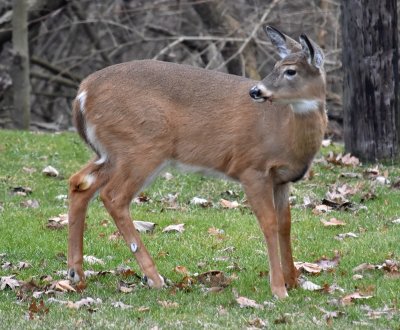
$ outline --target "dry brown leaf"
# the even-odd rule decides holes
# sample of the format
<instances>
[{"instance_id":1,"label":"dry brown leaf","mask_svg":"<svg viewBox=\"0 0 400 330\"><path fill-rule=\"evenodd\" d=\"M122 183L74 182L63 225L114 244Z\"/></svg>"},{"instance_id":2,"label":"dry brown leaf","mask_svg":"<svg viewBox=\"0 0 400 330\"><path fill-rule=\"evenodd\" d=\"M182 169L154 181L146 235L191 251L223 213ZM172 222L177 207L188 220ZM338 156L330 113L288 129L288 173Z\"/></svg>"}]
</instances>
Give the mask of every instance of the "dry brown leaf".
<instances>
[{"instance_id":1,"label":"dry brown leaf","mask_svg":"<svg viewBox=\"0 0 400 330\"><path fill-rule=\"evenodd\" d=\"M0 277L0 291L6 289L7 287L13 290L17 287L21 286L20 285L18 280L16 280L14 275L10 275L12 276L8 276Z\"/></svg>"},{"instance_id":2,"label":"dry brown leaf","mask_svg":"<svg viewBox=\"0 0 400 330\"><path fill-rule=\"evenodd\" d=\"M340 261L340 253L337 251L335 251L335 253L334 257L330 259L325 256L316 261L316 264L320 266L324 271L332 269L338 266L338 265Z\"/></svg>"},{"instance_id":3,"label":"dry brown leaf","mask_svg":"<svg viewBox=\"0 0 400 330\"><path fill-rule=\"evenodd\" d=\"M335 218L332 218L328 221L324 221L326 220L321 219L321 221L325 227L326 227L335 226L333 227L339 226L343 226L347 224L342 221Z\"/></svg>"},{"instance_id":4,"label":"dry brown leaf","mask_svg":"<svg viewBox=\"0 0 400 330\"><path fill-rule=\"evenodd\" d=\"M186 267L182 266L176 266L174 269L175 272L182 274L186 276L189 275L189 272Z\"/></svg>"},{"instance_id":5,"label":"dry brown leaf","mask_svg":"<svg viewBox=\"0 0 400 330\"><path fill-rule=\"evenodd\" d=\"M325 139L323 140L322 141L321 146L323 147L327 147L331 145L332 144L332 140L330 139Z\"/></svg>"},{"instance_id":6,"label":"dry brown leaf","mask_svg":"<svg viewBox=\"0 0 400 330\"><path fill-rule=\"evenodd\" d=\"M67 308L79 309L82 307L89 307L93 305L95 305L102 304L102 300L98 298L94 299L90 297L85 297L87 298L82 298L81 300L74 302L69 301L67 305L69 307Z\"/></svg>"},{"instance_id":7,"label":"dry brown leaf","mask_svg":"<svg viewBox=\"0 0 400 330\"><path fill-rule=\"evenodd\" d=\"M20 204L21 207L29 208L33 208L35 209L40 207L39 202L36 200L28 199L30 200L22 201Z\"/></svg>"},{"instance_id":8,"label":"dry brown leaf","mask_svg":"<svg viewBox=\"0 0 400 330\"><path fill-rule=\"evenodd\" d=\"M60 229L66 227L68 224L68 214L60 214L57 216L55 216L48 219L48 221L47 228L52 229Z\"/></svg>"},{"instance_id":9,"label":"dry brown leaf","mask_svg":"<svg viewBox=\"0 0 400 330\"><path fill-rule=\"evenodd\" d=\"M76 289L72 287L70 281L68 280L58 280L51 283L50 289L61 292L76 292Z\"/></svg>"},{"instance_id":10,"label":"dry brown leaf","mask_svg":"<svg viewBox=\"0 0 400 330\"><path fill-rule=\"evenodd\" d=\"M360 165L360 162L358 158L354 156L353 156L349 153L348 153L341 158L341 162L343 165L352 166L354 167Z\"/></svg>"},{"instance_id":11,"label":"dry brown leaf","mask_svg":"<svg viewBox=\"0 0 400 330\"><path fill-rule=\"evenodd\" d=\"M211 207L212 205L212 203L208 200L203 198L197 197L193 197L190 202L190 204L194 205L198 205L204 207Z\"/></svg>"},{"instance_id":12,"label":"dry brown leaf","mask_svg":"<svg viewBox=\"0 0 400 330\"><path fill-rule=\"evenodd\" d=\"M232 279L228 277L224 274L224 272L217 270L213 270L211 271L205 272L197 276L196 278L198 282L208 287L225 287L229 285L231 283Z\"/></svg>"},{"instance_id":13,"label":"dry brown leaf","mask_svg":"<svg viewBox=\"0 0 400 330\"><path fill-rule=\"evenodd\" d=\"M238 208L240 206L238 202L236 201L231 201L223 199L220 199L219 204L220 202L220 204L223 208L232 209Z\"/></svg>"},{"instance_id":14,"label":"dry brown leaf","mask_svg":"<svg viewBox=\"0 0 400 330\"><path fill-rule=\"evenodd\" d=\"M174 302L163 300L165 301L158 301L158 304L165 308L178 308L179 306L180 305L176 302Z\"/></svg>"},{"instance_id":15,"label":"dry brown leaf","mask_svg":"<svg viewBox=\"0 0 400 330\"><path fill-rule=\"evenodd\" d=\"M112 306L116 308L122 309L126 309L133 308L133 306L131 305L124 304L123 302L117 301L119 302L115 302L111 303Z\"/></svg>"},{"instance_id":16,"label":"dry brown leaf","mask_svg":"<svg viewBox=\"0 0 400 330\"><path fill-rule=\"evenodd\" d=\"M213 236L217 236L219 237L221 236L225 233L224 230L213 227L210 227L207 232L209 232L207 233Z\"/></svg>"},{"instance_id":17,"label":"dry brown leaf","mask_svg":"<svg viewBox=\"0 0 400 330\"><path fill-rule=\"evenodd\" d=\"M142 306L138 308L137 311L140 312L146 312L150 311L150 308L146 306Z\"/></svg>"},{"instance_id":18,"label":"dry brown leaf","mask_svg":"<svg viewBox=\"0 0 400 330\"><path fill-rule=\"evenodd\" d=\"M356 238L360 237L356 234L352 232L347 232L349 233L342 233L335 236L335 239L340 240L342 240L346 238Z\"/></svg>"},{"instance_id":19,"label":"dry brown leaf","mask_svg":"<svg viewBox=\"0 0 400 330\"><path fill-rule=\"evenodd\" d=\"M30 320L34 319L34 315L37 314L39 315L48 314L49 310L49 308L45 306L45 305L42 299L39 303L38 305L34 299L33 302L30 304L28 309L29 313L29 318Z\"/></svg>"},{"instance_id":20,"label":"dry brown leaf","mask_svg":"<svg viewBox=\"0 0 400 330\"><path fill-rule=\"evenodd\" d=\"M58 177L59 175L59 174L58 170L51 166L49 166L45 167L42 171L42 172L45 176L54 177Z\"/></svg>"},{"instance_id":21,"label":"dry brown leaf","mask_svg":"<svg viewBox=\"0 0 400 330\"><path fill-rule=\"evenodd\" d=\"M13 195L22 196L26 196L32 193L32 189L30 187L26 187L18 186L16 187L12 187L10 193Z\"/></svg>"},{"instance_id":22,"label":"dry brown leaf","mask_svg":"<svg viewBox=\"0 0 400 330\"><path fill-rule=\"evenodd\" d=\"M313 214L318 215L325 214L323 213L328 213L332 211L332 207L327 205L321 204L320 205L316 205L313 210Z\"/></svg>"},{"instance_id":23,"label":"dry brown leaf","mask_svg":"<svg viewBox=\"0 0 400 330\"><path fill-rule=\"evenodd\" d=\"M100 259L93 256L89 256L85 255L83 257L84 262L85 262L91 265L95 264L99 264L104 265L104 261Z\"/></svg>"},{"instance_id":24,"label":"dry brown leaf","mask_svg":"<svg viewBox=\"0 0 400 330\"><path fill-rule=\"evenodd\" d=\"M378 266L371 264L367 263L363 263L352 269L353 273L357 273L366 271L370 270L374 270L378 269Z\"/></svg>"},{"instance_id":25,"label":"dry brown leaf","mask_svg":"<svg viewBox=\"0 0 400 330\"><path fill-rule=\"evenodd\" d=\"M343 305L349 305L358 300L363 300L372 298L374 296L369 295L365 295L359 292L354 292L354 293L347 295L346 296L341 298L341 301Z\"/></svg>"},{"instance_id":26,"label":"dry brown leaf","mask_svg":"<svg viewBox=\"0 0 400 330\"><path fill-rule=\"evenodd\" d=\"M27 173L30 174L35 173L37 170L35 168L29 167L23 167L22 170Z\"/></svg>"},{"instance_id":27,"label":"dry brown leaf","mask_svg":"<svg viewBox=\"0 0 400 330\"><path fill-rule=\"evenodd\" d=\"M184 226L184 224L179 224L175 225L170 225L164 228L163 231L164 232L176 232L183 233L185 229Z\"/></svg>"},{"instance_id":28,"label":"dry brown leaf","mask_svg":"<svg viewBox=\"0 0 400 330\"><path fill-rule=\"evenodd\" d=\"M250 319L248 322L249 325L256 328L267 328L267 321L265 321L257 317L258 318Z\"/></svg>"},{"instance_id":29,"label":"dry brown leaf","mask_svg":"<svg viewBox=\"0 0 400 330\"><path fill-rule=\"evenodd\" d=\"M143 221L133 221L135 226L136 230L141 233L150 233L154 231L156 224L151 222Z\"/></svg>"},{"instance_id":30,"label":"dry brown leaf","mask_svg":"<svg viewBox=\"0 0 400 330\"><path fill-rule=\"evenodd\" d=\"M303 262L294 262L294 265L297 270L312 274L320 274L322 270L322 267L319 265L315 263Z\"/></svg>"},{"instance_id":31,"label":"dry brown leaf","mask_svg":"<svg viewBox=\"0 0 400 330\"><path fill-rule=\"evenodd\" d=\"M299 286L303 289L309 291L318 291L323 290L323 287L305 279L300 278L299 281Z\"/></svg>"},{"instance_id":32,"label":"dry brown leaf","mask_svg":"<svg viewBox=\"0 0 400 330\"><path fill-rule=\"evenodd\" d=\"M30 268L33 266L31 264L27 262L22 261L20 262L16 265L16 268L19 270Z\"/></svg>"},{"instance_id":33,"label":"dry brown leaf","mask_svg":"<svg viewBox=\"0 0 400 330\"><path fill-rule=\"evenodd\" d=\"M250 299L242 296L241 296L237 298L236 297L236 302L239 304L240 308L249 308L264 309L264 306L260 304L256 303L256 301Z\"/></svg>"}]
</instances>

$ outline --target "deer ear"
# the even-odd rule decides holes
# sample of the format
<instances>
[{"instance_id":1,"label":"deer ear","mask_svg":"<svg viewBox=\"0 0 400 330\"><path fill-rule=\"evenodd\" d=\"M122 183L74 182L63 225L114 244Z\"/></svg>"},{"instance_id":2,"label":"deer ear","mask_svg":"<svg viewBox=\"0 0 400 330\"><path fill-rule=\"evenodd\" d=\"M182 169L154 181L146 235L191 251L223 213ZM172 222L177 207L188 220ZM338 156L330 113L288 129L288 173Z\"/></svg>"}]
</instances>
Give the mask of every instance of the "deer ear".
<instances>
[{"instance_id":1,"label":"deer ear","mask_svg":"<svg viewBox=\"0 0 400 330\"><path fill-rule=\"evenodd\" d=\"M320 47L311 40L304 34L302 34L299 39L300 39L300 42L303 52L305 52L307 56L308 60L309 63L319 69L323 67L324 63L324 56L323 52Z\"/></svg>"},{"instance_id":2,"label":"deer ear","mask_svg":"<svg viewBox=\"0 0 400 330\"><path fill-rule=\"evenodd\" d=\"M301 46L298 42L284 34L277 29L271 26L264 26L264 30L277 50L280 57L283 58L294 52L297 52L301 50Z\"/></svg>"}]
</instances>

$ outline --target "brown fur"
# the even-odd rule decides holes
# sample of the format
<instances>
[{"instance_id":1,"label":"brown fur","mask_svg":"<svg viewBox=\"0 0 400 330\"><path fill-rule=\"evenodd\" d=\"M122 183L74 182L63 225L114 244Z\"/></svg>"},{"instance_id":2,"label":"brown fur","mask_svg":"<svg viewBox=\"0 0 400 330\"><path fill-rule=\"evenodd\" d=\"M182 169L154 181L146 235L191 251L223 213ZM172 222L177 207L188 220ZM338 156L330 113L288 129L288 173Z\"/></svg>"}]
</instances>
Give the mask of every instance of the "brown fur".
<instances>
[{"instance_id":1,"label":"brown fur","mask_svg":"<svg viewBox=\"0 0 400 330\"><path fill-rule=\"evenodd\" d=\"M319 109L305 113L295 113L290 105L271 102L256 103L249 96L249 89L259 82L244 78L182 65L148 60L125 63L108 67L91 75L82 82L79 92L87 92L83 114L79 102L75 102L73 110L78 131L85 141L95 149L86 133L87 123L95 128L96 143L100 144L107 154L107 159L103 164L90 163L70 178L70 222L68 263L71 277L83 281L82 258L83 225L88 202L98 189L105 206L114 219L128 245L137 244L138 250L134 254L142 270L156 288L164 284L132 223L129 210L130 202L160 165L168 159L221 172L242 183L267 242L271 269L271 286L273 294L279 297L286 296L285 282L290 288L296 286L296 272L294 268L290 244L290 211L288 203L288 183L302 176L319 148L327 122L325 111L325 78L323 72L309 65L302 52L298 52L277 64L273 72L261 83L274 93L270 100L289 100L297 98L319 99ZM295 66L303 83L294 86L285 86L282 76L285 65Z\"/></svg>"}]
</instances>

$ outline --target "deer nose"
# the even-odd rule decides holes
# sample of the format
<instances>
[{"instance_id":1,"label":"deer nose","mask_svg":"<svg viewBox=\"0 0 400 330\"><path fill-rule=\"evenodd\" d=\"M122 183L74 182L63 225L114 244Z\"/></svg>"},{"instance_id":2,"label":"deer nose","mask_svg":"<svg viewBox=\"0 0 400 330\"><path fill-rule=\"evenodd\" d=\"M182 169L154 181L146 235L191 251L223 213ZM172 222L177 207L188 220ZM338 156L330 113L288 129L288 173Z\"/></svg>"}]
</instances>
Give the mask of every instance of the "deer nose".
<instances>
[{"instance_id":1,"label":"deer nose","mask_svg":"<svg viewBox=\"0 0 400 330\"><path fill-rule=\"evenodd\" d=\"M254 99L258 99L262 97L262 93L260 89L259 90L258 86L254 86L250 89L249 93L250 97Z\"/></svg>"}]
</instances>

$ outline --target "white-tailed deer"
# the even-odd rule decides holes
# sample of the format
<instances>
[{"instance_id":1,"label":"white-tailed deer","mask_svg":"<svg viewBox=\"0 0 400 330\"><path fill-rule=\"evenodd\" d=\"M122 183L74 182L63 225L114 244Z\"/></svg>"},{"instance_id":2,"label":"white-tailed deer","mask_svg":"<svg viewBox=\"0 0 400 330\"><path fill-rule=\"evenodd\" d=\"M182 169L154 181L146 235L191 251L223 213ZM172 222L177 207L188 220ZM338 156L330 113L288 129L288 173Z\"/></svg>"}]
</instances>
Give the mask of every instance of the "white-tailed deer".
<instances>
[{"instance_id":1,"label":"white-tailed deer","mask_svg":"<svg viewBox=\"0 0 400 330\"><path fill-rule=\"evenodd\" d=\"M130 201L159 171L162 166L172 161L220 172L241 183L261 228L267 244L270 268L270 282L272 293L279 298L287 297L287 289L297 285L297 274L293 262L290 238L291 219L288 198L290 183L299 180L306 172L320 146L326 126L324 56L320 48L305 35L301 35L299 43L270 26L264 28L281 57L269 75L260 82L241 77L188 66L150 60L136 61L114 65L94 73L83 81L74 102L73 115L76 127L83 139L98 156L70 178L69 197L69 220L68 273L71 280L84 282L83 261L83 238L84 224L88 203L97 191L148 281L149 286L159 288L164 285L164 279L160 276L152 259L135 229L130 213Z\"/></svg>"}]
</instances>

